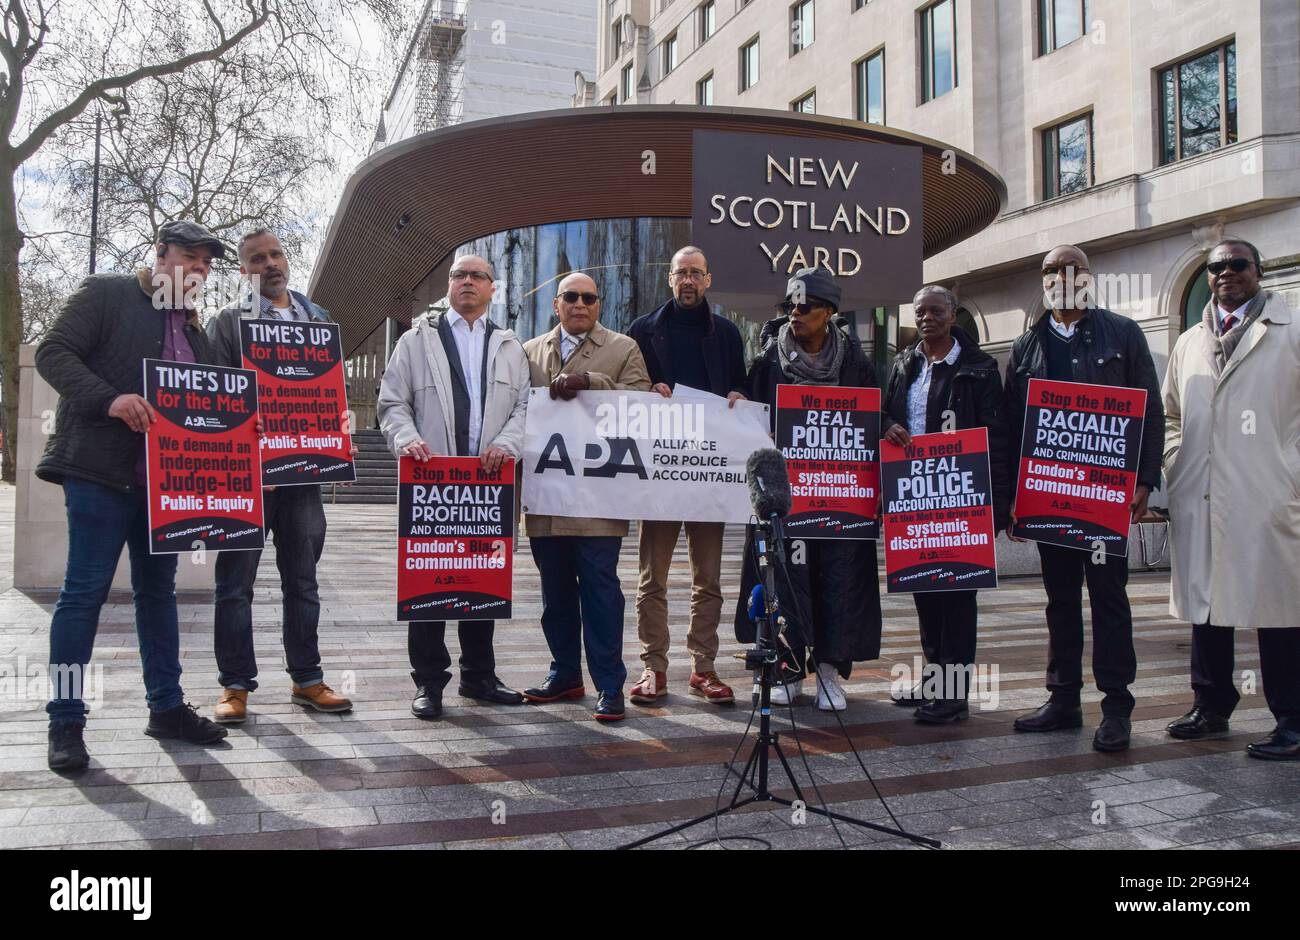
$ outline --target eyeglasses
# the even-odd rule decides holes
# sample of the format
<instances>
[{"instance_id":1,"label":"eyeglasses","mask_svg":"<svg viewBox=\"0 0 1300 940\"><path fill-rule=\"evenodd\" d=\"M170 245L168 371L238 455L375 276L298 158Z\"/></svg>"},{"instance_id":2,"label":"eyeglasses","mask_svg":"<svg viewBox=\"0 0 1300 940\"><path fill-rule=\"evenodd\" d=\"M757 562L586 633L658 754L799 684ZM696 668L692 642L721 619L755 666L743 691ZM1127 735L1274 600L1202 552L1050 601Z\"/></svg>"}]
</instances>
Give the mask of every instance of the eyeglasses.
<instances>
[{"instance_id":1,"label":"eyeglasses","mask_svg":"<svg viewBox=\"0 0 1300 940\"><path fill-rule=\"evenodd\" d=\"M1042 267L1042 276L1049 277L1062 273L1068 276L1072 273L1087 273L1089 269L1081 265L1050 265Z\"/></svg>"},{"instance_id":2,"label":"eyeglasses","mask_svg":"<svg viewBox=\"0 0 1300 940\"><path fill-rule=\"evenodd\" d=\"M701 281L708 276L708 272L697 269L679 269L671 272L671 277L677 280L684 280Z\"/></svg>"},{"instance_id":3,"label":"eyeglasses","mask_svg":"<svg viewBox=\"0 0 1300 940\"><path fill-rule=\"evenodd\" d=\"M589 292L581 292L571 290L562 292L559 296L566 304L576 304L581 297L582 302L587 306L593 306L600 300L599 295Z\"/></svg>"},{"instance_id":4,"label":"eyeglasses","mask_svg":"<svg viewBox=\"0 0 1300 940\"><path fill-rule=\"evenodd\" d=\"M826 304L814 303L803 303L797 304L786 302L781 307L782 311L788 316L792 315L797 312L801 315L806 315L816 309L827 309Z\"/></svg>"},{"instance_id":5,"label":"eyeglasses","mask_svg":"<svg viewBox=\"0 0 1300 940\"><path fill-rule=\"evenodd\" d=\"M449 272L449 280L456 281L470 279L480 284L491 281L492 279L491 275L486 272L480 271L468 271L457 269Z\"/></svg>"},{"instance_id":6,"label":"eyeglasses","mask_svg":"<svg viewBox=\"0 0 1300 940\"><path fill-rule=\"evenodd\" d=\"M1252 260L1238 257L1233 259L1215 261L1207 264L1207 268L1210 273L1216 277L1224 273L1225 270L1230 269L1236 273L1242 273L1254 264Z\"/></svg>"}]
</instances>

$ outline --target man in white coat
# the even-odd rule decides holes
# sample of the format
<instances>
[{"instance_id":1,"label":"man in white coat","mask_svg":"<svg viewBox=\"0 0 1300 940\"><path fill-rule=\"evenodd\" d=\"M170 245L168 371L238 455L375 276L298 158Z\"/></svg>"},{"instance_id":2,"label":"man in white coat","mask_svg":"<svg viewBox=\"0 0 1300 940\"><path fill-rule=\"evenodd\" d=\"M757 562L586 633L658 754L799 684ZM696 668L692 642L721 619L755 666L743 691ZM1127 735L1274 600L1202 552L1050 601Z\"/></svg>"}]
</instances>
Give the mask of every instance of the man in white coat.
<instances>
[{"instance_id":1,"label":"man in white coat","mask_svg":"<svg viewBox=\"0 0 1300 940\"><path fill-rule=\"evenodd\" d=\"M526 404L530 386L529 364L515 332L495 326L487 316L495 286L492 268L482 257L467 255L454 259L448 278L448 310L423 314L399 339L383 375L378 404L379 421L392 453L424 461L435 455L479 456L485 468L497 469L505 459L521 456ZM444 640L444 621L412 621L408 627L408 650L417 691L410 709L420 719L436 719L442 715L442 690L450 679L450 656ZM461 650L459 695L498 704L522 704L523 696L504 685L496 675L493 645L494 622L490 621L459 621L458 630Z\"/></svg>"},{"instance_id":2,"label":"man in white coat","mask_svg":"<svg viewBox=\"0 0 1300 940\"><path fill-rule=\"evenodd\" d=\"M1234 627L1257 628L1263 695L1278 724L1270 737L1247 746L1249 756L1275 760L1300 760L1300 321L1279 295L1260 290L1261 258L1253 244L1228 238L1212 248L1207 265L1211 297L1200 322L1180 336L1170 356L1163 388L1166 423L1164 466L1171 518L1172 571L1171 614L1192 624L1191 680L1196 700L1191 712L1167 725L1168 733L1183 740L1225 733L1240 696L1234 681Z\"/></svg>"}]
</instances>

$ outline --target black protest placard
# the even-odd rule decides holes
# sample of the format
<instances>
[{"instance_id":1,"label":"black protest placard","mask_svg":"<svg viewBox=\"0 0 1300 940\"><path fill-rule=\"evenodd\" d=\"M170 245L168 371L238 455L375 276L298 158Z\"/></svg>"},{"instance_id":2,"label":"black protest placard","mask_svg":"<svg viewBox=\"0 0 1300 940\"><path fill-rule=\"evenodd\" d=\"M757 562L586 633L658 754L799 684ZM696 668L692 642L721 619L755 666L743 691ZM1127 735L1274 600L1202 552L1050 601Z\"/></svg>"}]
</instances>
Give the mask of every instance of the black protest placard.
<instances>
[{"instance_id":1,"label":"black protest placard","mask_svg":"<svg viewBox=\"0 0 1300 940\"><path fill-rule=\"evenodd\" d=\"M788 537L870 539L878 538L880 410L880 389L873 388L793 385L777 385L776 443L786 460L793 504L782 526Z\"/></svg>"},{"instance_id":2,"label":"black protest placard","mask_svg":"<svg viewBox=\"0 0 1300 940\"><path fill-rule=\"evenodd\" d=\"M199 547L220 550L257 549L264 547L261 472L256 428L257 406L257 378L251 370L148 359L144 360L144 396L158 414L146 437L146 468L151 554L181 553Z\"/></svg>"},{"instance_id":3,"label":"black protest placard","mask_svg":"<svg viewBox=\"0 0 1300 940\"><path fill-rule=\"evenodd\" d=\"M1031 379L1027 394L1015 506L1016 523L1012 534L1022 538L1087 551L1103 547L1107 556L1126 557L1131 516L1131 504L1136 485L1146 407L1146 391L1142 389Z\"/></svg>"},{"instance_id":4,"label":"black protest placard","mask_svg":"<svg viewBox=\"0 0 1300 940\"><path fill-rule=\"evenodd\" d=\"M910 444L900 448L883 439L881 445L885 556L888 593L966 590L997 587L997 569L987 428L975 429L913 436Z\"/></svg>"},{"instance_id":5,"label":"black protest placard","mask_svg":"<svg viewBox=\"0 0 1300 940\"><path fill-rule=\"evenodd\" d=\"M402 456L399 469L398 574L397 620L406 621L435 620L505 620L511 618L514 506L514 460L508 460L496 471L485 470L477 457L436 457L424 462Z\"/></svg>"},{"instance_id":6,"label":"black protest placard","mask_svg":"<svg viewBox=\"0 0 1300 940\"><path fill-rule=\"evenodd\" d=\"M346 426L347 399L339 325L322 321L287 321L271 319L240 319L240 336L244 366L258 372L259 410L266 431L261 441L263 485L278 486L355 482L356 475L351 453L351 437Z\"/></svg>"}]
</instances>

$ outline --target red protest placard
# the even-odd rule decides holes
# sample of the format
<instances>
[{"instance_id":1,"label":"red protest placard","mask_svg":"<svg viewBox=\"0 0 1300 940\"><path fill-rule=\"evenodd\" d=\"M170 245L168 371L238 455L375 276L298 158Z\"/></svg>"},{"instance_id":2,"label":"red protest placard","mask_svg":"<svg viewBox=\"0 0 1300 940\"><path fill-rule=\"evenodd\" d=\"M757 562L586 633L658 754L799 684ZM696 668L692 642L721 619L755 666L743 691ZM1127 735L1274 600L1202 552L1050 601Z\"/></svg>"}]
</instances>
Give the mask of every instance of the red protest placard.
<instances>
[{"instance_id":1,"label":"red protest placard","mask_svg":"<svg viewBox=\"0 0 1300 940\"><path fill-rule=\"evenodd\" d=\"M258 371L259 411L266 431L261 441L263 485L278 486L355 482L356 474L351 452L351 439L343 420L347 411L346 388L339 325L320 321L301 322L266 319L240 319L241 348L245 368Z\"/></svg>"},{"instance_id":2,"label":"red protest placard","mask_svg":"<svg viewBox=\"0 0 1300 940\"><path fill-rule=\"evenodd\" d=\"M875 539L879 535L877 517L879 501L880 389L872 388L793 385L777 385L776 444L786 459L793 501L790 513L782 523L786 537L817 538Z\"/></svg>"},{"instance_id":3,"label":"red protest placard","mask_svg":"<svg viewBox=\"0 0 1300 940\"><path fill-rule=\"evenodd\" d=\"M505 620L511 618L514 505L514 461L508 459L497 472L485 471L477 457L435 457L424 463L402 456L399 469L398 566L398 620Z\"/></svg>"},{"instance_id":4,"label":"red protest placard","mask_svg":"<svg viewBox=\"0 0 1300 940\"><path fill-rule=\"evenodd\" d=\"M1030 379L1027 397L1016 492L1014 536L1092 552L1103 545L1108 556L1126 557L1131 514L1130 506L1136 487L1147 395L1143 389Z\"/></svg>"},{"instance_id":5,"label":"red protest placard","mask_svg":"<svg viewBox=\"0 0 1300 940\"><path fill-rule=\"evenodd\" d=\"M918 435L905 448L881 440L882 489L884 496L884 542L888 592L919 592L997 588L997 569L987 428L978 428L953 432Z\"/></svg>"},{"instance_id":6,"label":"red protest placard","mask_svg":"<svg viewBox=\"0 0 1300 940\"><path fill-rule=\"evenodd\" d=\"M202 547L217 550L258 549L264 547L261 473L256 428L257 382L253 371L215 366L148 359L144 361L144 395L158 414L146 437L146 468L151 554L175 554Z\"/></svg>"}]
</instances>

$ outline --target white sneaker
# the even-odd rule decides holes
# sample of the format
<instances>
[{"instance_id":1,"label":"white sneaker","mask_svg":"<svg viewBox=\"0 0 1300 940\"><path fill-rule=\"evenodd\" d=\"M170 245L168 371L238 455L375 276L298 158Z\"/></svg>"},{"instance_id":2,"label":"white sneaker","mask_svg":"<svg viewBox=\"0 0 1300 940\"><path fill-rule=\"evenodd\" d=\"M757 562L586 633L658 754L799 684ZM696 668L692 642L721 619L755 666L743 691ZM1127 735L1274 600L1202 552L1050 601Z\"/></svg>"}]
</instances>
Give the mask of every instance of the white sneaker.
<instances>
[{"instance_id":1,"label":"white sneaker","mask_svg":"<svg viewBox=\"0 0 1300 940\"><path fill-rule=\"evenodd\" d=\"M847 707L846 697L840 684L836 668L828 664L821 664L818 668L818 682L817 705L818 709L824 711L844 711Z\"/></svg>"},{"instance_id":2,"label":"white sneaker","mask_svg":"<svg viewBox=\"0 0 1300 940\"><path fill-rule=\"evenodd\" d=\"M772 687L770 695L770 703L776 705L788 705L802 693L803 679L786 683L775 682Z\"/></svg>"}]
</instances>

